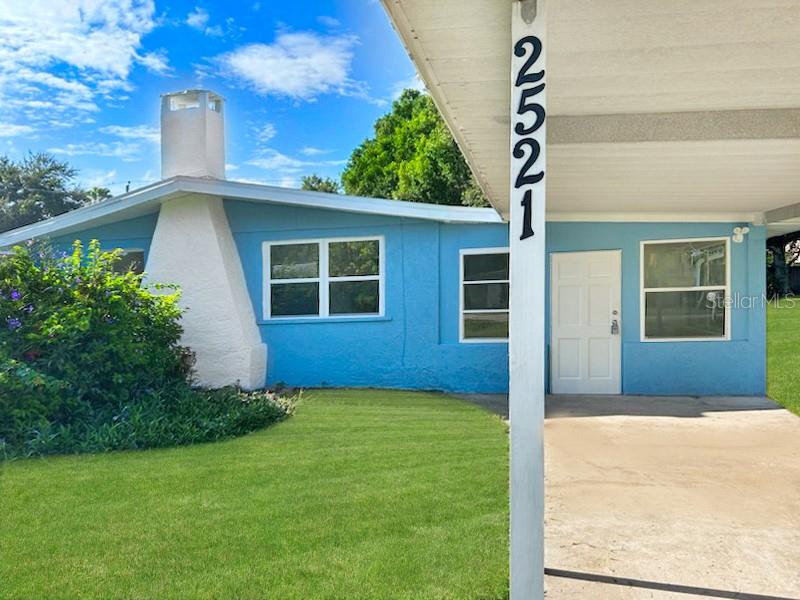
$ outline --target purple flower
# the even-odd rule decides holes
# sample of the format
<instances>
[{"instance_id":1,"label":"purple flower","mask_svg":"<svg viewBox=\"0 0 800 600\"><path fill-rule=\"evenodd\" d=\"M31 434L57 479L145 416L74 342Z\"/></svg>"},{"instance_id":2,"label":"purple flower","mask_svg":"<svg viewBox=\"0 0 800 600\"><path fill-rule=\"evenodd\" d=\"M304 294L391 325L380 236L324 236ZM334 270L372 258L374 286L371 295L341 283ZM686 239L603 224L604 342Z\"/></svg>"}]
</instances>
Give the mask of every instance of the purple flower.
<instances>
[{"instance_id":1,"label":"purple flower","mask_svg":"<svg viewBox=\"0 0 800 600\"><path fill-rule=\"evenodd\" d=\"M20 299L21 298L21 294L16 290L11 290L10 294L10 298L12 301L16 301Z\"/></svg>"},{"instance_id":2,"label":"purple flower","mask_svg":"<svg viewBox=\"0 0 800 600\"><path fill-rule=\"evenodd\" d=\"M21 327L22 323L18 318L12 317L8 317L6 320L7 326L10 331L13 331Z\"/></svg>"},{"instance_id":3,"label":"purple flower","mask_svg":"<svg viewBox=\"0 0 800 600\"><path fill-rule=\"evenodd\" d=\"M28 313L26 314L31 314L34 310L34 306L30 304L23 308L24 312Z\"/></svg>"}]
</instances>

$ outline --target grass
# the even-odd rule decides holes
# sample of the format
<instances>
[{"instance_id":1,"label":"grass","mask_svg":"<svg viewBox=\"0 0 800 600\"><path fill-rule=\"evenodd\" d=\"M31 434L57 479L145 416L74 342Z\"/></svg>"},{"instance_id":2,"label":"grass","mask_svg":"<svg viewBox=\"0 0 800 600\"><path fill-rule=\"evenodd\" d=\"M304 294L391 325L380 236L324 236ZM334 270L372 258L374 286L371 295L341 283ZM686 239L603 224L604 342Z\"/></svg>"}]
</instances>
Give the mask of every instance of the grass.
<instances>
[{"instance_id":1,"label":"grass","mask_svg":"<svg viewBox=\"0 0 800 600\"><path fill-rule=\"evenodd\" d=\"M800 354L798 342L800 338L800 299L787 299L778 304L769 303L767 313L767 338L768 392L769 396L796 414L800 415Z\"/></svg>"},{"instance_id":2,"label":"grass","mask_svg":"<svg viewBox=\"0 0 800 600\"><path fill-rule=\"evenodd\" d=\"M507 598L507 438L501 420L477 408L442 395L406 392L334 390L313 392L302 401L295 416L284 423L235 440L183 448L24 460L0 465L0 598L27 599L251 598L298 599L470 599L491 600Z\"/></svg>"}]
</instances>

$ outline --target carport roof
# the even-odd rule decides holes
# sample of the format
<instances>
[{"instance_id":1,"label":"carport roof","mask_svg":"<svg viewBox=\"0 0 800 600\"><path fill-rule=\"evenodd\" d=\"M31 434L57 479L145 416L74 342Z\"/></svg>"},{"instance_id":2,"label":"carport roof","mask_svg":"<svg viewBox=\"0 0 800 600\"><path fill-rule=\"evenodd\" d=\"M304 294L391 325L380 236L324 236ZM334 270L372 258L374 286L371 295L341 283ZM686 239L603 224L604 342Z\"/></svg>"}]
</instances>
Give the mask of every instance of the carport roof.
<instances>
[{"instance_id":1,"label":"carport roof","mask_svg":"<svg viewBox=\"0 0 800 600\"><path fill-rule=\"evenodd\" d=\"M767 211L800 201L800 0L679 0L667 2L660 0L551 0L548 4L548 218L583 219L709 218L759 221ZM381 0L487 196L504 217L508 215L510 105L510 0Z\"/></svg>"}]
</instances>

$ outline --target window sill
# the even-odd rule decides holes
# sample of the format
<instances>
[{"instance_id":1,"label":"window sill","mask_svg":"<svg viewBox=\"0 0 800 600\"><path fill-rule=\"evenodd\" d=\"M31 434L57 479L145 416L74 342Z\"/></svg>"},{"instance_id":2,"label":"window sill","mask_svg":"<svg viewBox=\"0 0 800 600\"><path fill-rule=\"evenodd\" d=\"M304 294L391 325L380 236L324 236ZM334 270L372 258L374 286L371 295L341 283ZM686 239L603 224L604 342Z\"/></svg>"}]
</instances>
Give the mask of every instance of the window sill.
<instances>
[{"instance_id":1,"label":"window sill","mask_svg":"<svg viewBox=\"0 0 800 600\"><path fill-rule=\"evenodd\" d=\"M323 317L280 317L268 319L260 319L256 322L260 325L306 324L320 324L341 323L364 322L380 322L391 321L393 318L382 315L357 315L355 316Z\"/></svg>"},{"instance_id":2,"label":"window sill","mask_svg":"<svg viewBox=\"0 0 800 600\"><path fill-rule=\"evenodd\" d=\"M717 338L640 338L641 343L669 343L692 342L690 343L699 342L727 342L731 341L731 337L721 337Z\"/></svg>"}]
</instances>

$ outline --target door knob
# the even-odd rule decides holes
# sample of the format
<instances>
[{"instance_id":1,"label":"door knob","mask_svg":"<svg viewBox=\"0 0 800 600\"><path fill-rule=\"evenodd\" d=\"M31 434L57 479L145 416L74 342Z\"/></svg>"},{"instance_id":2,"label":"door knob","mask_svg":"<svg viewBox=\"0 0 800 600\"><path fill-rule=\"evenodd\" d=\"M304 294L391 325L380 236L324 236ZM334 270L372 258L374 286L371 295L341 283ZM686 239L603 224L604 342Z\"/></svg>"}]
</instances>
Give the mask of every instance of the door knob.
<instances>
[{"instance_id":1,"label":"door knob","mask_svg":"<svg viewBox=\"0 0 800 600\"><path fill-rule=\"evenodd\" d=\"M618 335L619 333L619 324L617 319L613 319L611 323L611 334L614 335Z\"/></svg>"}]
</instances>

